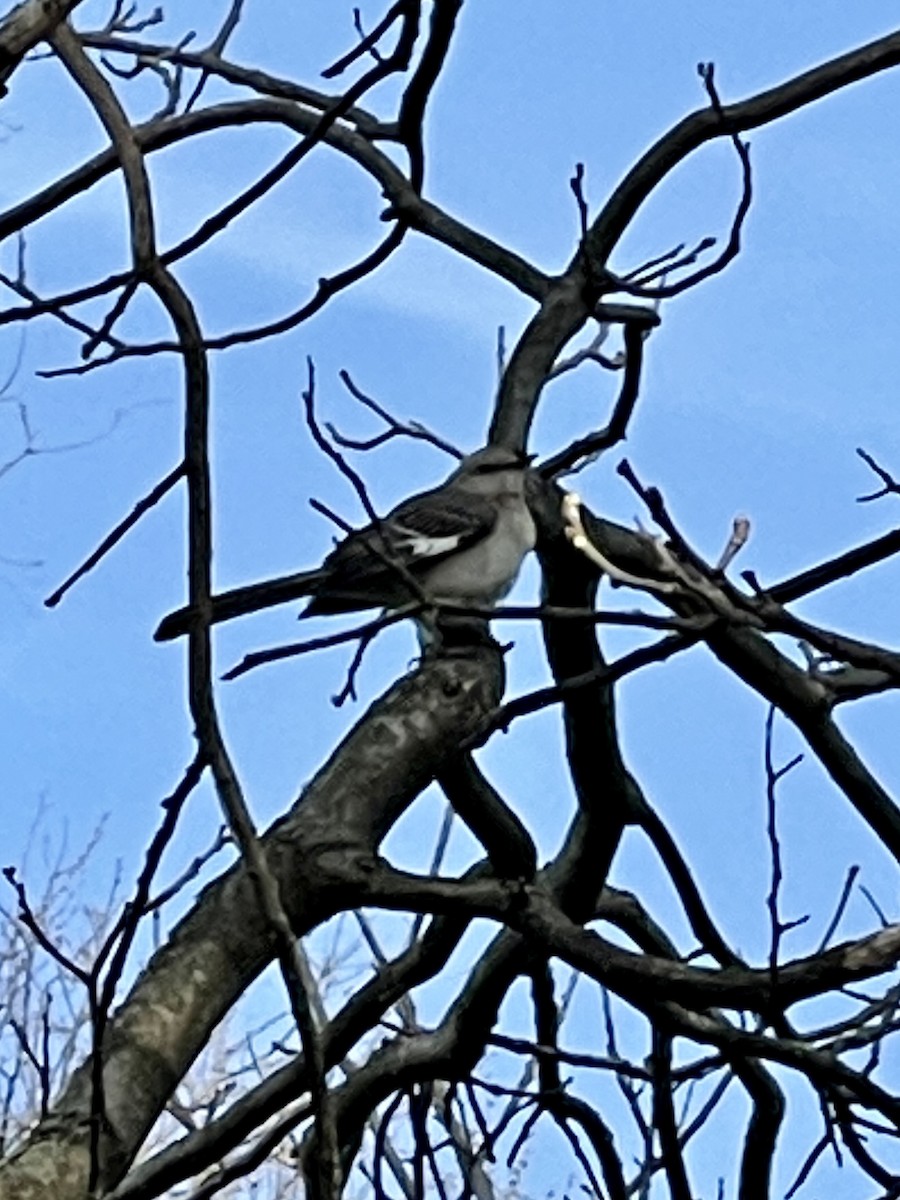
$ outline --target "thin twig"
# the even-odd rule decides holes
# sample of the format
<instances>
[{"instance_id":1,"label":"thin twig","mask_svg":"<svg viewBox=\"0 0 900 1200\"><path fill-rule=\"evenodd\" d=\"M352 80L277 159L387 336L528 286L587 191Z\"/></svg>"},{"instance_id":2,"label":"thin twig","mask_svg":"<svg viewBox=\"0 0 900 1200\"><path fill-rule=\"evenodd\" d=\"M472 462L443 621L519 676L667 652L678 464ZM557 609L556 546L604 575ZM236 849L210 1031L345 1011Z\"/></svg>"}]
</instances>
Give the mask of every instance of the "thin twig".
<instances>
[{"instance_id":1,"label":"thin twig","mask_svg":"<svg viewBox=\"0 0 900 1200\"><path fill-rule=\"evenodd\" d=\"M845 911L855 881L860 871L859 865L854 864L848 869L837 906L817 948L817 953L824 951L838 927Z\"/></svg>"},{"instance_id":2,"label":"thin twig","mask_svg":"<svg viewBox=\"0 0 900 1200\"><path fill-rule=\"evenodd\" d=\"M900 495L900 483L888 471L881 467L871 455L861 448L857 448L857 453L870 468L882 481L882 488L872 493L857 497L857 502L864 503L872 501L890 494Z\"/></svg>"},{"instance_id":3,"label":"thin twig","mask_svg":"<svg viewBox=\"0 0 900 1200\"><path fill-rule=\"evenodd\" d=\"M103 540L100 544L79 566L43 603L49 608L55 607L78 580L91 571L140 519L143 515L157 504L185 475L185 465L183 460L145 496L137 502L132 510Z\"/></svg>"},{"instance_id":4,"label":"thin twig","mask_svg":"<svg viewBox=\"0 0 900 1200\"><path fill-rule=\"evenodd\" d=\"M767 810L767 835L769 843L772 874L767 903L770 919L770 938L769 967L773 990L777 984L780 943L784 933L806 921L807 917L783 923L779 914L779 900L783 874L781 847L777 829L777 786L781 779L797 766L804 759L802 754L797 755L780 768L774 767L773 734L776 709L772 704L766 717L764 755L765 759Z\"/></svg>"},{"instance_id":5,"label":"thin twig","mask_svg":"<svg viewBox=\"0 0 900 1200\"><path fill-rule=\"evenodd\" d=\"M360 389L346 369L340 369L339 378L350 393L357 401L380 417L388 427L388 431L366 443L352 443L347 439L338 439L330 425L328 428L335 440L346 446L365 449L380 444L394 436L401 435L428 442L459 460L464 457L463 453L454 445L426 428L418 422L400 422L384 407Z\"/></svg>"}]
</instances>

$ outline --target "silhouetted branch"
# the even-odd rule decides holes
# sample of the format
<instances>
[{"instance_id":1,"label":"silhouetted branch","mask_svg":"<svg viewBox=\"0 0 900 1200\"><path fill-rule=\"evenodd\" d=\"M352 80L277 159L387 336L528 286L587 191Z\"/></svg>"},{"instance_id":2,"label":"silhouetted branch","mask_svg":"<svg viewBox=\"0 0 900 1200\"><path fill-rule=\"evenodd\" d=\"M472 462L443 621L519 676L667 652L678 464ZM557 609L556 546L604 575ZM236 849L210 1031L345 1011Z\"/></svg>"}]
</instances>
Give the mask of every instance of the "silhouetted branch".
<instances>
[{"instance_id":1,"label":"silhouetted branch","mask_svg":"<svg viewBox=\"0 0 900 1200\"><path fill-rule=\"evenodd\" d=\"M637 323L626 323L624 328L625 354L624 374L619 395L615 403L612 416L605 428L578 440L567 448L540 464L538 471L544 478L551 479L569 472L584 460L592 461L604 451L615 445L627 436L628 426L637 401L643 360L643 351L646 329Z\"/></svg>"},{"instance_id":2,"label":"silhouetted branch","mask_svg":"<svg viewBox=\"0 0 900 1200\"><path fill-rule=\"evenodd\" d=\"M7 82L15 69L31 49L51 35L57 25L64 20L79 4L81 0L23 0L0 20L0 96L5 95Z\"/></svg>"},{"instance_id":3,"label":"silhouetted branch","mask_svg":"<svg viewBox=\"0 0 900 1200\"><path fill-rule=\"evenodd\" d=\"M732 224L728 240L723 250L714 260L690 275L670 284L650 286L650 277L641 280L617 279L618 289L641 298L660 300L674 297L722 271L740 252L742 230L753 199L753 186L749 147L734 133L730 133L730 138L740 161L742 174L742 194ZM714 68L712 63L700 63L698 70L709 95L713 113L724 123L727 119L714 84ZM694 252L682 259L670 263L666 270L667 274L690 263L701 252L714 244L714 239L704 239Z\"/></svg>"},{"instance_id":4,"label":"silhouetted branch","mask_svg":"<svg viewBox=\"0 0 900 1200\"><path fill-rule=\"evenodd\" d=\"M46 607L55 607L74 584L96 566L139 520L148 511L152 508L185 476L184 462L180 463L151 490L147 495L137 502L132 510L103 540L97 548L84 561L44 602Z\"/></svg>"},{"instance_id":5,"label":"silhouetted branch","mask_svg":"<svg viewBox=\"0 0 900 1200\"><path fill-rule=\"evenodd\" d=\"M342 369L339 373L340 379L350 393L357 401L380 417L388 427L386 431L367 441L356 441L340 436L330 424L326 426L337 444L343 447L364 450L380 445L396 436L407 436L414 439L424 440L459 460L464 457L461 451L450 443L432 432L418 422L400 422L395 418L380 404L361 390L352 379L348 371Z\"/></svg>"},{"instance_id":6,"label":"silhouetted branch","mask_svg":"<svg viewBox=\"0 0 900 1200\"><path fill-rule=\"evenodd\" d=\"M900 483L887 471L878 464L872 456L859 447L857 453L881 480L883 485L878 491L859 497L857 502L864 503L877 499L889 494L895 494L900 495Z\"/></svg>"}]
</instances>

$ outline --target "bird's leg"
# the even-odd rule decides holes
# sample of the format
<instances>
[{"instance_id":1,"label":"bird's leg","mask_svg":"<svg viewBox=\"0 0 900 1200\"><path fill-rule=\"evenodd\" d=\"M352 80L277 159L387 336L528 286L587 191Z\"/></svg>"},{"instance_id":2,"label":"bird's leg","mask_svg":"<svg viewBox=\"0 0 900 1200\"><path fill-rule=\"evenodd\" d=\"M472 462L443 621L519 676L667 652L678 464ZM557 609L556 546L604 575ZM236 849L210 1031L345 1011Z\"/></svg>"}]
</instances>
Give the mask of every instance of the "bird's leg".
<instances>
[{"instance_id":1,"label":"bird's leg","mask_svg":"<svg viewBox=\"0 0 900 1200\"><path fill-rule=\"evenodd\" d=\"M452 656L469 654L474 648L498 647L490 632L488 621L482 617L467 616L454 613L442 613L438 609L431 631L431 642L426 652L432 655Z\"/></svg>"}]
</instances>

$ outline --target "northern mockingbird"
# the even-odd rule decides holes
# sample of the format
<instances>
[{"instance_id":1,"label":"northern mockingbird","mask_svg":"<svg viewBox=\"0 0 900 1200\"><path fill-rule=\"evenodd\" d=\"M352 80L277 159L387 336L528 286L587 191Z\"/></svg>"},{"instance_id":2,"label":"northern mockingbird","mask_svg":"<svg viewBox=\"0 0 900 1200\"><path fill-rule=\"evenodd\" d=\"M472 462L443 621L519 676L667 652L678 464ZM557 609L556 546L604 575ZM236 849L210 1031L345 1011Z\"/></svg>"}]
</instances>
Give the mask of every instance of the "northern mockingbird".
<instances>
[{"instance_id":1,"label":"northern mockingbird","mask_svg":"<svg viewBox=\"0 0 900 1200\"><path fill-rule=\"evenodd\" d=\"M312 597L300 616L336 614L374 608L396 608L420 598L415 587L431 602L484 608L493 606L511 588L525 555L535 546L536 528L525 501L525 474L529 459L500 447L488 447L466 457L442 486L404 501L380 521L348 534L328 555L319 569L228 591L212 599L212 624L303 596ZM154 634L162 642L188 633L193 611L186 607L165 617Z\"/></svg>"}]
</instances>

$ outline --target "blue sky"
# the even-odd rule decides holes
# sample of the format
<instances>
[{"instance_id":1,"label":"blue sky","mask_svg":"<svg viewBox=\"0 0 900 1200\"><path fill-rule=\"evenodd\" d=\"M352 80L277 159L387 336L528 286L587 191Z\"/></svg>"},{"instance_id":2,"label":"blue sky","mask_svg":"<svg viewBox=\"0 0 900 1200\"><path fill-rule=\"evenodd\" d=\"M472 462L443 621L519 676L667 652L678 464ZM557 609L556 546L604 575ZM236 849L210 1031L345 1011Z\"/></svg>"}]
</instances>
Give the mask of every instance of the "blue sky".
<instances>
[{"instance_id":1,"label":"blue sky","mask_svg":"<svg viewBox=\"0 0 900 1200\"><path fill-rule=\"evenodd\" d=\"M889 504L856 506L872 481L853 451L860 444L900 472L897 378L900 174L895 165L900 72L849 89L751 137L756 195L741 257L724 274L666 305L648 346L645 384L626 450L641 478L661 486L685 535L715 558L738 512L750 514L754 535L740 562L771 582L888 528L897 519ZM77 379L39 380L35 369L75 363L79 344L49 319L27 328L23 367L0 409L0 463L21 450L20 400L43 451L91 440L86 448L34 455L0 477L0 761L4 861L18 861L41 796L53 830L67 824L77 839L110 814L97 861L98 894L119 858L128 878L191 751L181 647L153 644L154 624L184 597L184 497L172 494L52 613L40 602L179 456L182 402L174 362L133 360ZM714 60L722 98L735 100L891 29L898 10L887 2L636 3L470 0L429 117L427 195L549 271L561 269L573 251L578 219L567 182L577 161L585 162L588 199L594 209L649 143L704 99L695 64ZM414 235L385 268L286 338L220 354L214 361L215 578L222 587L312 565L328 550L333 532L306 504L315 495L355 522L362 516L351 493L309 444L299 404L307 353L317 361L320 411L347 432L375 431L336 380L341 367L401 418L423 421L467 450L484 439L494 389L497 326L512 344L531 306L499 281ZM724 931L747 956L766 955L763 704L698 649L624 683L619 703L627 759L680 842ZM280 315L309 295L318 277L352 262L383 234L378 191L350 165L323 151L180 273L211 332ZM262 827L284 810L360 711L331 707L349 656L340 650L264 669L219 690L225 726L256 819ZM780 816L788 874L784 908L813 918L786 942L789 955L815 946L851 862L891 916L897 916L896 872L816 766L806 762L783 786ZM1 109L0 206L4 210L104 144L94 121L53 62L20 70ZM222 133L151 159L164 245L176 240L288 146L279 130ZM727 232L741 182L733 153L721 145L698 153L645 206L614 262L623 270L676 244ZM106 181L28 234L29 281L42 293L93 279L124 265L127 233L118 182ZM558 846L574 803L559 761L559 716L552 711L525 720L483 754L486 767L548 855ZM349 7L272 0L244 21L230 47L234 58L307 79L351 41ZM896 642L897 566L882 566L803 605L803 614L873 639ZM546 453L603 421L617 381L590 367L547 389L531 448ZM380 508L442 477L449 467L433 448L391 445L359 462ZM885 786L897 792L896 697L881 697L842 713L841 721ZM686 928L646 849L630 834L613 873L681 937ZM299 636L290 606L222 628L216 642L222 670L251 649ZM630 524L638 502L614 472L616 453L578 477L577 486L599 512ZM387 844L397 861L422 867L439 822L438 804L426 799L403 820ZM372 650L359 677L365 705L414 655L411 631L395 630ZM172 874L208 842L220 820L213 795L201 789L165 868ZM509 666L513 693L545 678L534 630L500 625L497 636L517 641ZM209 36L214 5L182 2L166 29ZM149 304L135 307L122 330L139 340L164 329ZM0 328L0 378L14 362L22 334ZM872 926L864 898L853 897L843 933ZM454 868L471 860L474 844L459 831L451 847ZM138 86L132 110L146 116L159 97ZM79 10L81 27L102 22L105 7L89 3ZM516 598L536 599L534 567L525 570ZM778 746L786 759L799 745L783 725ZM618 591L608 602L632 608L638 599ZM11 271L16 248L5 244L0 265ZM613 651L632 642L610 634Z\"/></svg>"}]
</instances>

